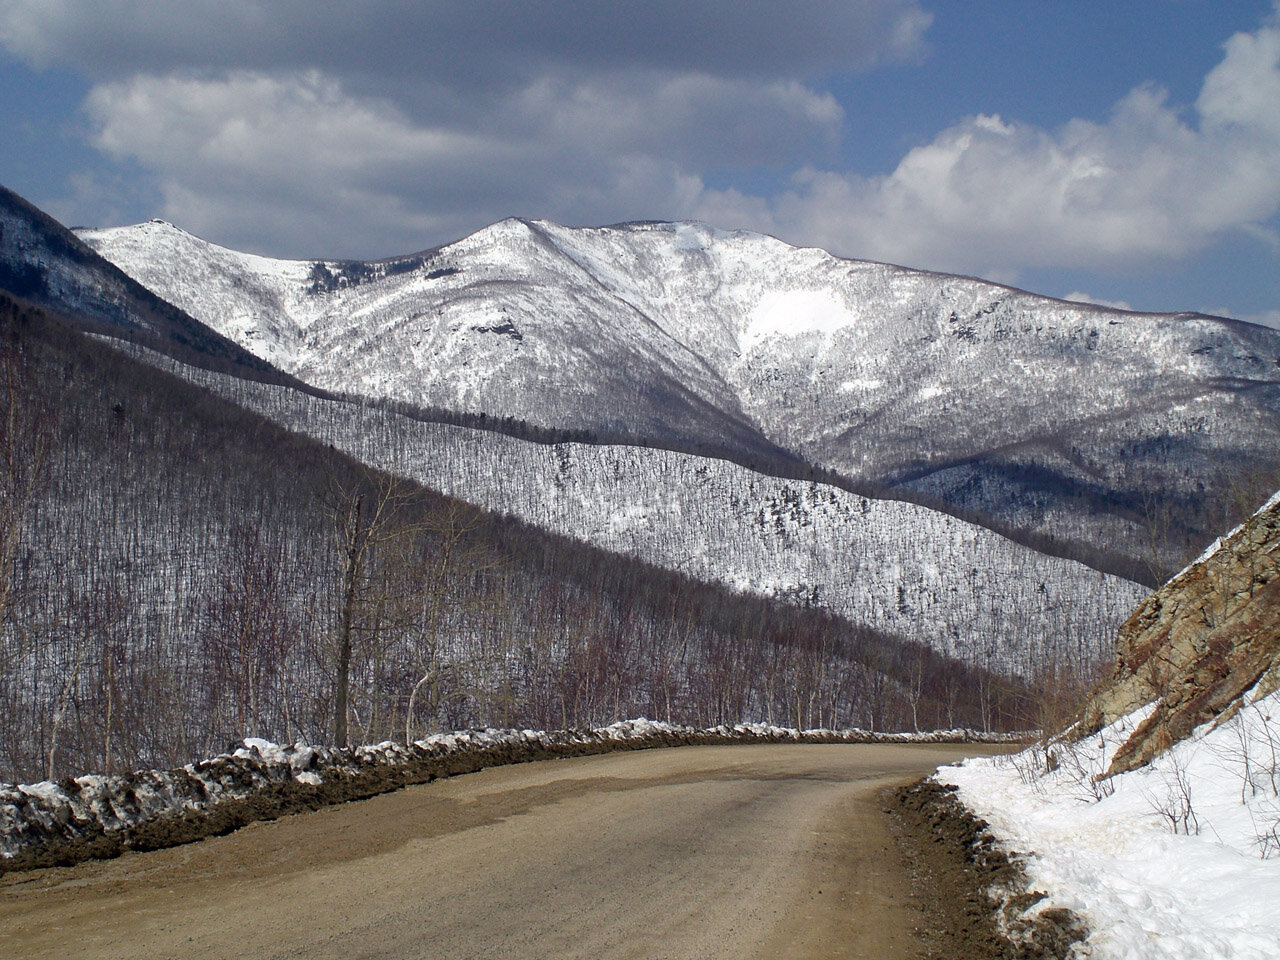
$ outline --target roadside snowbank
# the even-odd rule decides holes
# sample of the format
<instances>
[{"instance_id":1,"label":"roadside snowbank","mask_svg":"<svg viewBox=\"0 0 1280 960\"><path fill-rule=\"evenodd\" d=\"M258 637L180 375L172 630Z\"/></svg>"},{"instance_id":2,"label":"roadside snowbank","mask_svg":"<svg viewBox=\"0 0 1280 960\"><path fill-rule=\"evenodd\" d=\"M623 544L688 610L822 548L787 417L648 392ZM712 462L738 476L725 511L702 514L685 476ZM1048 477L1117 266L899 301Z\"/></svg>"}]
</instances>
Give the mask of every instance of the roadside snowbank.
<instances>
[{"instance_id":1,"label":"roadside snowbank","mask_svg":"<svg viewBox=\"0 0 1280 960\"><path fill-rule=\"evenodd\" d=\"M986 821L1007 848L1032 852L1024 866L1032 887L1049 893L1031 911L1064 908L1082 917L1092 932L1076 951L1095 960L1273 960L1280 955L1280 929L1276 912L1280 899L1280 692L1245 706L1228 720L1205 725L1148 766L1105 780L1097 780L1116 750L1151 709L1145 707L1077 744L1039 744L1013 756L968 760L959 766L939 768L935 780L958 785L960 800Z\"/></svg>"},{"instance_id":2,"label":"roadside snowbank","mask_svg":"<svg viewBox=\"0 0 1280 960\"><path fill-rule=\"evenodd\" d=\"M408 746L391 742L353 748L282 745L250 738L233 752L175 770L150 770L112 777L86 776L26 785L0 785L0 871L63 864L116 855L126 849L152 849L228 832L252 821L382 793L406 785L510 763L648 747L768 742L837 743L959 742L1012 739L959 730L914 734L883 734L857 730L798 730L755 724L698 729L638 719L588 731L483 730L436 735Z\"/></svg>"}]
</instances>

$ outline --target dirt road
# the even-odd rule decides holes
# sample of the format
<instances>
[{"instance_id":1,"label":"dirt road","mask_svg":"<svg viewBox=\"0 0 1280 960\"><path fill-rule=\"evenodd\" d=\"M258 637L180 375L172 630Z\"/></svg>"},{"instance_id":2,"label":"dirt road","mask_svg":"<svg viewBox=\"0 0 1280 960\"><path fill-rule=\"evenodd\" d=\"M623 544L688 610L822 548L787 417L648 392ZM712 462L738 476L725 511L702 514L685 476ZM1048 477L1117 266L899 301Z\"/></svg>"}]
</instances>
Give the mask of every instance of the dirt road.
<instances>
[{"instance_id":1,"label":"dirt road","mask_svg":"<svg viewBox=\"0 0 1280 960\"><path fill-rule=\"evenodd\" d=\"M497 768L249 828L197 844L72 868L6 876L0 884L0 958L102 958L470 958L726 958L907 957L913 953L912 929L923 905L911 885L881 809L880 791L976 750L955 746L786 745L665 749Z\"/></svg>"}]
</instances>

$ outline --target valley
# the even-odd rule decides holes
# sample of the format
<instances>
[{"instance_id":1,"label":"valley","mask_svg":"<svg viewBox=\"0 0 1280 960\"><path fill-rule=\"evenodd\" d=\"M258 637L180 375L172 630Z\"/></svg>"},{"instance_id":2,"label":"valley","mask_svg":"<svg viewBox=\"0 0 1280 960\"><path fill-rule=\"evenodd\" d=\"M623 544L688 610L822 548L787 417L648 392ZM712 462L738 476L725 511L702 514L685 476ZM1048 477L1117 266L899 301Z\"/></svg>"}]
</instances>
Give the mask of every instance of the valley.
<instances>
[{"instance_id":1,"label":"valley","mask_svg":"<svg viewBox=\"0 0 1280 960\"><path fill-rule=\"evenodd\" d=\"M918 960L1278 960L1280 889L1280 2L1092 4L889 0L799 3L170 3L0 0L0 763L0 957L896 958Z\"/></svg>"},{"instance_id":2,"label":"valley","mask_svg":"<svg viewBox=\"0 0 1280 960\"><path fill-rule=\"evenodd\" d=\"M504 220L450 245L383 261L280 261L219 248L162 221L74 234L11 194L1 208L7 275L25 278L9 308L15 347L10 405L49 383L24 444L54 444L8 555L18 572L9 668L10 762L33 772L86 761L169 764L209 753L236 735L378 738L466 725L591 726L642 714L684 723L782 721L796 727L966 725L985 730L1034 725L1050 690L1087 684L1108 659L1110 638L1162 567L1199 538L1202 525L1240 508L1245 473L1264 471L1276 422L1276 333L1199 315L1139 315L1043 298L971 279L835 258L758 235L662 222L577 230L542 221ZM66 594L59 613L47 602L52 584ZM158 685L166 700L129 695Z\"/></svg>"},{"instance_id":3,"label":"valley","mask_svg":"<svg viewBox=\"0 0 1280 960\"><path fill-rule=\"evenodd\" d=\"M1147 315L1058 301L975 280L852 261L696 224L627 224L590 231L508 219L444 247L383 261L277 261L218 248L162 222L73 234L13 195L0 195L4 498L0 506L0 779L9 778L0 815L23 868L159 846L437 776L408 757L432 753L444 774L482 768L485 743L528 759L608 749L623 729L666 745L757 739L679 777L593 788L592 808L673 788L709 822L795 794L859 816L813 826L823 851L771 827L781 883L842 890L839 910L814 895L798 904L736 886L741 863L706 864L728 903L764 918L737 931L752 944L799 943L817 957L857 939L881 957L920 936L944 949L1056 951L1121 935L1138 948L1184 926L1188 943L1224 922L1232 943L1262 939L1250 914L1234 927L1215 912L1112 916L1128 882L1104 865L1089 868L1109 900L1064 874L1045 901L1029 890L1060 857L1095 856L1097 837L1067 846L1033 819L1070 801L1122 820L1138 795L1186 838L1211 821L1236 856L1275 854L1273 502L1153 595L1148 590L1272 492L1280 417L1280 333L1195 314ZM871 746L881 731L949 729L961 740L992 731L1037 730L1024 752L938 771L920 804L899 792L899 816L916 816L883 894L864 884L871 847L849 833L883 829L868 791L924 773L901 758L841 778L846 759L901 749L936 763L977 748ZM475 859L474 830L529 819L592 832L592 850L674 843L572 824L576 794L551 784L466 802L497 813L466 828L466 841L395 831L377 862L433 898L391 846ZM550 902L552 939L567 914L615 932L673 917L671 950L702 949L692 928L720 930L721 919L680 906L707 902L675 882L653 912L603 911L570 897ZM188 950L267 949L258 932L222 929L188 902L172 896L144 930L97 925L102 950L181 929ZM301 864L284 845L285 875L253 880L314 912L335 875L360 885L364 861ZM414 926L397 909L360 915L358 941L395 951L462 936L454 925ZM932 870L971 877L974 857L1007 888L979 884L910 922L903 909ZM503 913L513 891L478 874L482 942L525 943ZM77 909L52 881L45 899L12 900L19 936L46 940L45 917ZM1039 851L1027 859L980 833L986 815ZM946 864L921 840L924 819L958 838ZM368 801L350 808L363 842L383 842ZM732 753L768 749L789 765L758 770ZM244 868L231 862L192 875L193 890ZM700 748L638 765L682 770ZM126 866L101 903L129 898ZM327 944L350 944L317 919L309 926ZM1241 767L1238 791L1213 773ZM433 730L513 728L426 738Z\"/></svg>"},{"instance_id":4,"label":"valley","mask_svg":"<svg viewBox=\"0 0 1280 960\"><path fill-rule=\"evenodd\" d=\"M479 506L695 578L827 610L855 623L870 624L964 662L1031 677L1044 662L1102 663L1116 625L1147 592L1140 585L1017 544L985 528L909 502L860 496L824 483L774 478L722 460L640 446L530 442L490 432L424 421L354 400L327 400L286 387L259 385L181 365L151 354L149 361L290 429L329 444L364 462Z\"/></svg>"}]
</instances>

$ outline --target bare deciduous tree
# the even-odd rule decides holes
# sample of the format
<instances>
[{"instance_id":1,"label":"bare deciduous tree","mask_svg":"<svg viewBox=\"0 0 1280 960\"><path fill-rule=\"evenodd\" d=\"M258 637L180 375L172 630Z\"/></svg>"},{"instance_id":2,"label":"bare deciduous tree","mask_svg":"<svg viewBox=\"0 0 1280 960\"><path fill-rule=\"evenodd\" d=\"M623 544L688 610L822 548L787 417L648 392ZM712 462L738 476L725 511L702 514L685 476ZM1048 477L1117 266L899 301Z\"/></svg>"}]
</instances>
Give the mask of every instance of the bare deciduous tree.
<instances>
[{"instance_id":1,"label":"bare deciduous tree","mask_svg":"<svg viewBox=\"0 0 1280 960\"><path fill-rule=\"evenodd\" d=\"M406 707L404 736L406 744L411 743L418 697L425 690L429 717L440 709L448 687L461 687L457 667L445 662L441 632L442 621L448 614L454 617L484 605L486 598L469 587L478 573L495 568L502 561L477 535L481 519L478 511L452 499L439 511L426 517L416 526L411 544L412 560L405 568L412 584L401 603L406 629L409 661L416 678L410 691Z\"/></svg>"},{"instance_id":2,"label":"bare deciduous tree","mask_svg":"<svg viewBox=\"0 0 1280 960\"><path fill-rule=\"evenodd\" d=\"M333 519L339 564L340 600L334 655L333 735L335 744L347 745L351 702L351 675L354 644L358 627L357 617L362 607L374 605L379 598L374 563L378 551L406 536L408 530L404 516L413 494L408 484L390 476L362 477L364 482L348 487L334 486L326 503Z\"/></svg>"}]
</instances>

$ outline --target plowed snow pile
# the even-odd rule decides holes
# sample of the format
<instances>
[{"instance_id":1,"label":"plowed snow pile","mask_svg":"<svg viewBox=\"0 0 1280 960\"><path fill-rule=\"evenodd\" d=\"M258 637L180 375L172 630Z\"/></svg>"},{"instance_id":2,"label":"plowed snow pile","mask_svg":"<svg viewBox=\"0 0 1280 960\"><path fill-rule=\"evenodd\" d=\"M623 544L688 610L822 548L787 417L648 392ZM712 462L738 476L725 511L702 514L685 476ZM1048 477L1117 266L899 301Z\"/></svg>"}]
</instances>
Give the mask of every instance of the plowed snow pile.
<instances>
[{"instance_id":1,"label":"plowed snow pile","mask_svg":"<svg viewBox=\"0 0 1280 960\"><path fill-rule=\"evenodd\" d=\"M288 812L373 796L402 786L506 764L644 748L741 743L931 743L1004 742L1017 735L958 730L915 733L880 733L861 730L798 730L763 724L742 724L701 729L639 719L585 731L477 730L435 735L407 746L390 742L352 748L285 746L249 738L234 752L172 770L145 770L117 776L86 776L26 785L0 784L0 872L118 855L125 849L154 849L228 832L255 820L271 819Z\"/></svg>"},{"instance_id":2,"label":"plowed snow pile","mask_svg":"<svg viewBox=\"0 0 1280 960\"><path fill-rule=\"evenodd\" d=\"M1025 867L1031 884L1049 895L1031 909L1067 908L1084 918L1092 932L1076 951L1095 960L1273 960L1280 955L1280 707L1280 692L1244 706L1229 719L1203 726L1147 766L1103 780L1096 779L1150 708L1142 709L1077 743L1039 744L1014 756L968 760L958 767L940 768L935 779L957 785L962 801L990 823L993 833L1013 849L1032 852Z\"/></svg>"}]
</instances>

